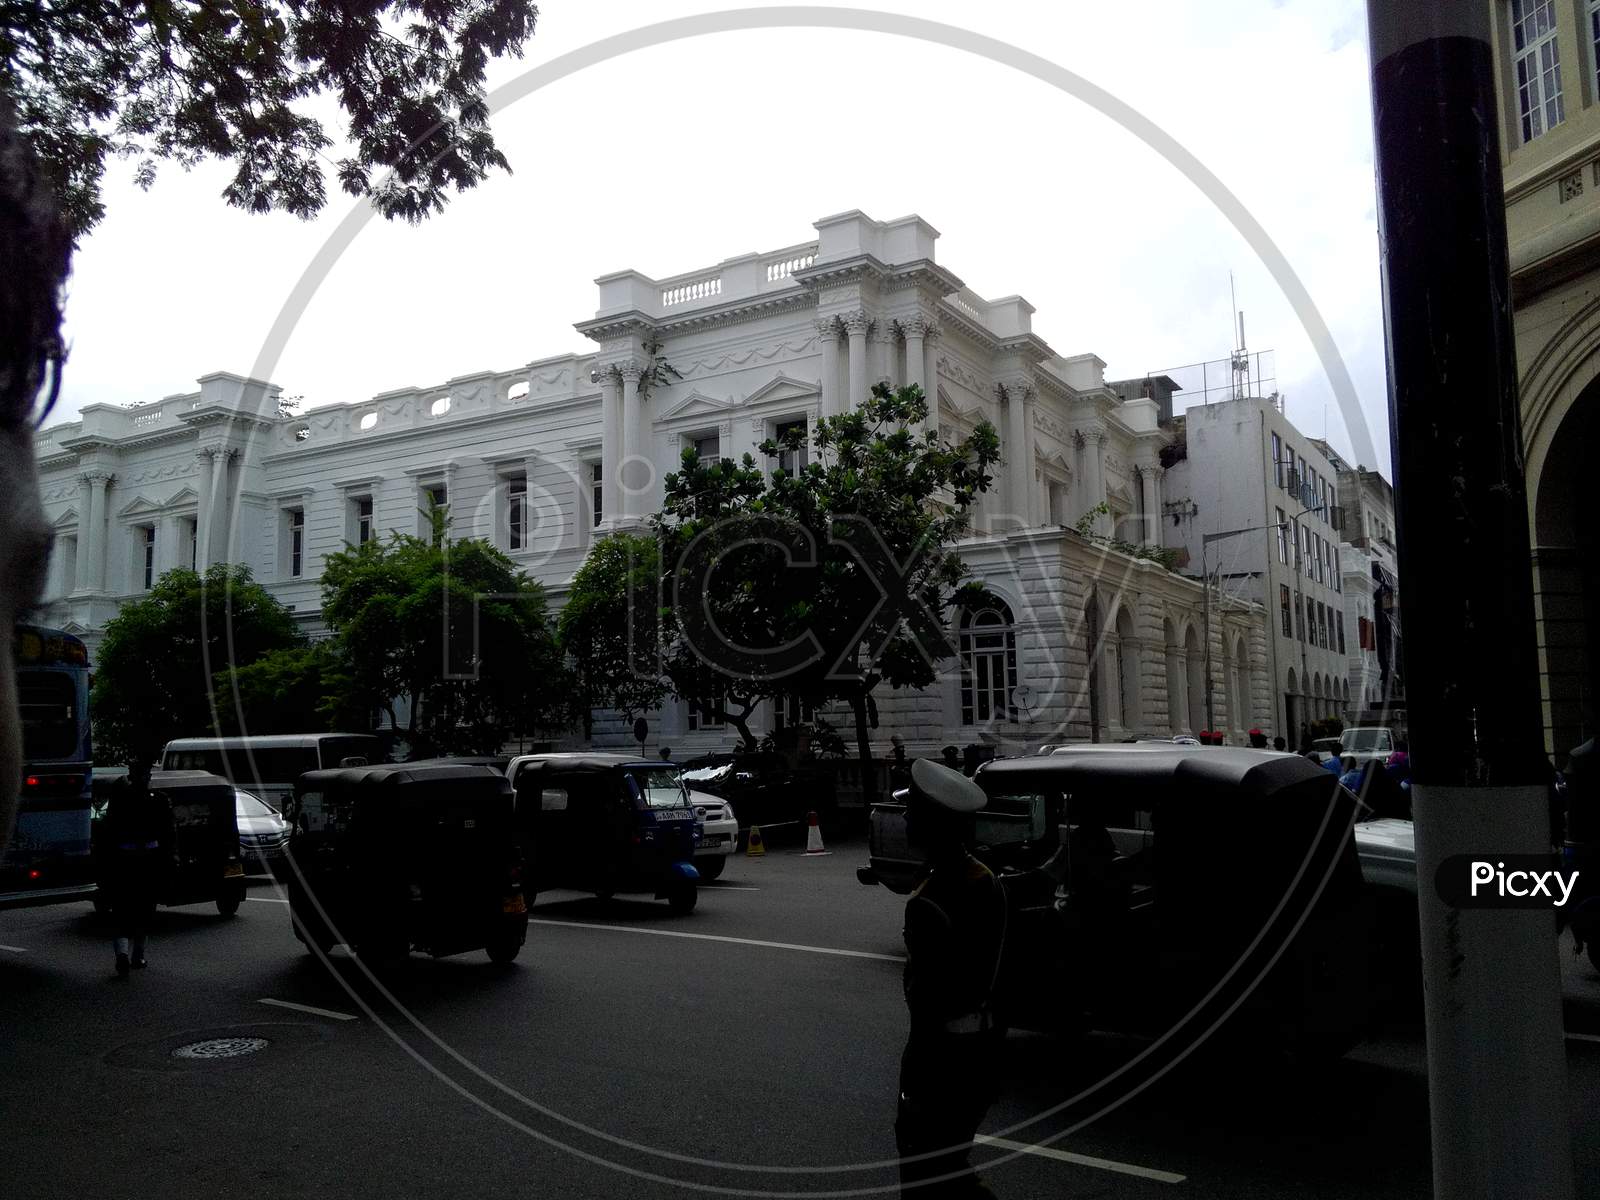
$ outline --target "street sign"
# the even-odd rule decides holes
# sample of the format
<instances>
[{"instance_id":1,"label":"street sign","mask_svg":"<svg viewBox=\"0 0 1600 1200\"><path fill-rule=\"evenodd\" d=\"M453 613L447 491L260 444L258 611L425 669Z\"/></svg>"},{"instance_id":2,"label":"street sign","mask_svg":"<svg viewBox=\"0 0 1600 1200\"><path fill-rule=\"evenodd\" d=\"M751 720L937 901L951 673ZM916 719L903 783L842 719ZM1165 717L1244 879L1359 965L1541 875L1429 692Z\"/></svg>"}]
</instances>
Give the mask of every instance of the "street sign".
<instances>
[{"instance_id":1,"label":"street sign","mask_svg":"<svg viewBox=\"0 0 1600 1200\"><path fill-rule=\"evenodd\" d=\"M633 725L633 735L642 747L647 739L648 733L648 722L641 717L636 719Z\"/></svg>"}]
</instances>

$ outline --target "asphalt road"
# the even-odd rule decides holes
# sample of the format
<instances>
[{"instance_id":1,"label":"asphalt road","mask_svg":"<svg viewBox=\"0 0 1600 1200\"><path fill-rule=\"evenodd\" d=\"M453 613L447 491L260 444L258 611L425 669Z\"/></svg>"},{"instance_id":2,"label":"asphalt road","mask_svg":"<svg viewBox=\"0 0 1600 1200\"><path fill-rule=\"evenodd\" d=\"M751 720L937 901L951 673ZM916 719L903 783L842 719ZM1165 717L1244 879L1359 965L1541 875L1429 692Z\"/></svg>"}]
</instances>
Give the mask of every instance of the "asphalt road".
<instances>
[{"instance_id":1,"label":"asphalt road","mask_svg":"<svg viewBox=\"0 0 1600 1200\"><path fill-rule=\"evenodd\" d=\"M7 1195L441 1196L642 1197L711 1194L892 1194L892 1121L905 1018L899 983L901 900L853 879L862 848L843 844L818 858L777 850L758 860L738 857L687 918L645 898L600 902L564 892L540 896L522 958L504 969L480 954L411 962L375 981L339 950L330 975L292 937L286 907L264 881L231 921L202 906L161 911L152 937L150 970L114 981L106 930L86 904L0 913L0 1096ZM1005 1044L1005 1093L987 1120L986 1175L998 1197L1418 1197L1429 1191L1426 1084L1419 1031L1394 1029L1329 1068L1303 1073L1204 1046L1166 1078L1040 1151L1017 1152L1094 1114L1106 1089L1067 1105L1138 1049L1111 1037L1068 1043L1014 1033ZM1600 1144L1586 1115L1600 1110L1600 1037L1569 1039L1569 1068L1581 1194L1600 1198ZM266 1039L265 1049L228 1060L174 1058L175 1047L222 1036ZM1569 987L1600 989L1587 963L1567 967Z\"/></svg>"}]
</instances>

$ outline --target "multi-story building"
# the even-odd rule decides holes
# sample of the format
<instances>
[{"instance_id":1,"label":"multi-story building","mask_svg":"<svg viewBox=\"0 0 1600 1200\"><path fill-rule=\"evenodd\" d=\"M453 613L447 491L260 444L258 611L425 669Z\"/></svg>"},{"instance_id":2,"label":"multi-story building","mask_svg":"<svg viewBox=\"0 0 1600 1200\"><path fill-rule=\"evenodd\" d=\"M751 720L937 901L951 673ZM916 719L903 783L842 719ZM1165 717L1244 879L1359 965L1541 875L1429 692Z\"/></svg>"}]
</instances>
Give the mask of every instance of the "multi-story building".
<instances>
[{"instance_id":1,"label":"multi-story building","mask_svg":"<svg viewBox=\"0 0 1600 1200\"><path fill-rule=\"evenodd\" d=\"M852 211L816 222L816 240L659 280L628 270L600 277L598 312L577 326L598 348L540 359L515 370L461 375L437 386L394 389L362 401L283 416L272 384L221 373L202 377L199 391L131 408L95 403L37 438L45 500L58 533L52 618L94 641L119 604L142 594L167 567L242 561L314 631L321 627L319 577L327 554L389 532L424 533L432 507L447 507L454 537L489 537L560 601L596 536L637 525L660 504L662 480L691 445L705 458L746 453L788 426L842 411L879 380L920 384L936 401L929 421L956 438L988 419L1002 435L1003 463L961 553L995 599L988 608L951 616L959 657L930 689L879 695L880 738L899 733L915 753L974 741L1023 750L1045 742L1195 731L1205 726L1202 592L1196 581L1108 545L1114 531L1148 544L1161 542L1162 451L1173 440L1159 400L1110 388L1095 355L1060 356L1032 328L1033 307L1017 295L986 301L934 259L935 230L916 215L884 223ZM1212 617L1214 724L1240 738L1251 725L1272 726L1262 609L1237 603ZM730 736L675 703L651 727L680 752L726 744ZM623 736L602 720L598 737Z\"/></svg>"},{"instance_id":2,"label":"multi-story building","mask_svg":"<svg viewBox=\"0 0 1600 1200\"><path fill-rule=\"evenodd\" d=\"M1325 441L1311 438L1311 443L1334 471L1342 507L1343 529L1338 553L1343 566L1345 616L1352 632L1348 658L1354 710L1349 716L1359 719L1362 711L1378 715L1404 705L1404 681L1398 559L1395 537L1394 495L1392 485L1377 472L1358 465L1353 467Z\"/></svg>"},{"instance_id":3,"label":"multi-story building","mask_svg":"<svg viewBox=\"0 0 1600 1200\"><path fill-rule=\"evenodd\" d=\"M1270 691L1258 701L1293 744L1310 721L1348 713L1352 700L1337 519L1341 501L1333 470L1314 445L1291 424L1271 399L1241 398L1188 408L1176 426L1176 442L1165 479L1166 543L1184 549L1189 570L1211 577L1214 601L1227 612L1238 603L1261 605L1267 614L1266 677Z\"/></svg>"},{"instance_id":4,"label":"multi-story building","mask_svg":"<svg viewBox=\"0 0 1600 1200\"><path fill-rule=\"evenodd\" d=\"M1600 537L1595 522L1584 515L1594 508L1586 481L1594 447L1600 444L1600 129L1600 4L1590 0L1491 0L1513 309L1533 552L1533 570L1547 750L1558 757L1594 734L1600 670Z\"/></svg>"}]
</instances>

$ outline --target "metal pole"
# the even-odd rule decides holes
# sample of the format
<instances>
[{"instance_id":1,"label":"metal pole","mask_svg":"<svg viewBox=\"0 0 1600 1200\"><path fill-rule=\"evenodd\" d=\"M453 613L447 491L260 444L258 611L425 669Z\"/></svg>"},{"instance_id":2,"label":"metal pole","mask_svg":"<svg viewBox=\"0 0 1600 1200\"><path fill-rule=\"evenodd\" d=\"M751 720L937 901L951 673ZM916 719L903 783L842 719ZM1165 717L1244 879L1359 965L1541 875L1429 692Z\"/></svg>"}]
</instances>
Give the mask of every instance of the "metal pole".
<instances>
[{"instance_id":1,"label":"metal pole","mask_svg":"<svg viewBox=\"0 0 1600 1200\"><path fill-rule=\"evenodd\" d=\"M1307 677L1309 673L1307 643L1309 616L1305 606L1303 588L1304 566L1300 534L1299 518L1307 510L1303 507L1292 519L1292 535L1294 539L1297 618L1295 630L1299 642L1302 667L1299 683L1302 689L1307 688ZM1299 748L1293 739L1295 731L1291 728L1289 742ZM1302 723L1306 723L1304 711L1300 711Z\"/></svg>"},{"instance_id":2,"label":"metal pole","mask_svg":"<svg viewBox=\"0 0 1600 1200\"><path fill-rule=\"evenodd\" d=\"M1521 445L1495 78L1490 47L1490 16L1504 9L1478 0L1369 0L1372 85L1399 557L1410 603L1429 616L1407 632L1407 665L1421 697L1410 722L1435 1197L1528 1196L1568 1200L1574 1192L1557 944L1551 911L1449 908L1433 883L1447 857L1550 853L1550 836L1534 628L1528 512Z\"/></svg>"},{"instance_id":3,"label":"metal pole","mask_svg":"<svg viewBox=\"0 0 1600 1200\"><path fill-rule=\"evenodd\" d=\"M1208 549L1211 538L1202 535L1202 560L1203 616L1205 640L1204 655L1204 666L1206 697L1206 713L1207 731L1213 730L1215 726L1213 705L1210 613L1209 597L1210 581L1208 566Z\"/></svg>"}]
</instances>

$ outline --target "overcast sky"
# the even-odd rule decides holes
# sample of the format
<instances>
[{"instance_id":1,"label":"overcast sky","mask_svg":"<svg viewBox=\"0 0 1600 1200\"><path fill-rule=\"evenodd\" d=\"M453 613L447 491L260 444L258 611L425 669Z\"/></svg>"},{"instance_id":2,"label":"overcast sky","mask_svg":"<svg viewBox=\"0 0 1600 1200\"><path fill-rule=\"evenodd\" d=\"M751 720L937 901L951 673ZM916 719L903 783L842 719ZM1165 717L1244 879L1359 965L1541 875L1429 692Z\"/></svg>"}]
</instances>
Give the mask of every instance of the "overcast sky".
<instances>
[{"instance_id":1,"label":"overcast sky","mask_svg":"<svg viewBox=\"0 0 1600 1200\"><path fill-rule=\"evenodd\" d=\"M626 54L547 87L496 116L494 133L513 165L418 228L372 220L326 278L269 377L314 407L592 347L571 326L595 311L595 276L630 267L658 277L811 239L815 219L853 207L881 220L917 211L941 232L937 259L986 297L1020 293L1037 307L1033 328L1061 354L1098 353L1113 379L1226 355L1231 348L1230 270L1252 350L1272 350L1289 417L1306 433L1352 445L1319 362L1290 307L1244 241L1184 177L1104 116L1036 80L967 53L883 34L781 29L712 35ZM1206 164L1257 217L1310 291L1349 366L1385 474L1389 473L1364 6L1347 0L1120 5L878 0L877 7L961 26L1032 50L1103 87L1156 122ZM190 390L209 371L253 372L285 297L351 204L340 193L316 222L236 212L219 199L229 169L164 167L150 192L135 189L125 164L112 164L105 189L109 214L78 253L67 309L72 353L57 421L89 403L148 401ZM728 7L713 0L546 0L525 60L495 65L492 84L608 35L678 16Z\"/></svg>"}]
</instances>

